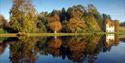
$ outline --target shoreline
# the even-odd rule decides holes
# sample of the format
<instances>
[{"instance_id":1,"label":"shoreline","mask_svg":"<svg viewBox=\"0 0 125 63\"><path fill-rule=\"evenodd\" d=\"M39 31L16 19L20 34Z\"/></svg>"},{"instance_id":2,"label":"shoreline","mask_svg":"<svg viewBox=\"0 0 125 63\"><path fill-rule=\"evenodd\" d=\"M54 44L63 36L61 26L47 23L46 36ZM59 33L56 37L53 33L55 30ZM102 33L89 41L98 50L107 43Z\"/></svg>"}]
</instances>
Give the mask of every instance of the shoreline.
<instances>
[{"instance_id":1,"label":"shoreline","mask_svg":"<svg viewBox=\"0 0 125 63\"><path fill-rule=\"evenodd\" d=\"M22 32L24 33L8 33L0 34L0 37L13 37L26 36L30 37L39 36L75 36L88 35L93 35L91 34L97 35L101 35L108 34L112 34L125 35L125 32L95 32L81 33L26 33Z\"/></svg>"}]
</instances>

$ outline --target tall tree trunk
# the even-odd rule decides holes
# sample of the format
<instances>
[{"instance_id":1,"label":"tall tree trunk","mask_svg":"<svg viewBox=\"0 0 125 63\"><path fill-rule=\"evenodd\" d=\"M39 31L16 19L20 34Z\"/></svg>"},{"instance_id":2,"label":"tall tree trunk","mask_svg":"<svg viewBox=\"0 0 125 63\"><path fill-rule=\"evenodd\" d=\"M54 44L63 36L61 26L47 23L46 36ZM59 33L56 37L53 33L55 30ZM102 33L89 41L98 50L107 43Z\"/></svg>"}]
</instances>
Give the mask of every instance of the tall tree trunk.
<instances>
[{"instance_id":1,"label":"tall tree trunk","mask_svg":"<svg viewBox=\"0 0 125 63\"><path fill-rule=\"evenodd\" d=\"M58 36L54 36L55 40L57 37ZM54 31L54 33L57 33L57 31Z\"/></svg>"},{"instance_id":2,"label":"tall tree trunk","mask_svg":"<svg viewBox=\"0 0 125 63\"><path fill-rule=\"evenodd\" d=\"M57 33L55 30L54 33Z\"/></svg>"}]
</instances>

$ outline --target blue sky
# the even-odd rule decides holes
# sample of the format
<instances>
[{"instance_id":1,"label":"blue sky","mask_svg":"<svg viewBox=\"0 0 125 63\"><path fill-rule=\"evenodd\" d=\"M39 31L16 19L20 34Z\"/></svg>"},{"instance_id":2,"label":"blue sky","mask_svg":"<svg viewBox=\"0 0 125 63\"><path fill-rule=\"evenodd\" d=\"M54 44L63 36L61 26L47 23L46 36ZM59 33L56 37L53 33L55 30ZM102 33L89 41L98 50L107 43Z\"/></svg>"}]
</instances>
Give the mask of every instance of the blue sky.
<instances>
[{"instance_id":1,"label":"blue sky","mask_svg":"<svg viewBox=\"0 0 125 63\"><path fill-rule=\"evenodd\" d=\"M87 7L88 4L93 4L98 10L101 14L104 13L108 14L110 15L112 19L116 19L121 21L125 21L125 0L32 0L33 4L39 13L43 11L47 11L50 12L54 9L62 9L63 7L66 8L70 7L74 5L80 4L86 7ZM1 14L7 19L9 19L9 12L12 6L12 0L0 0L0 14Z\"/></svg>"}]
</instances>

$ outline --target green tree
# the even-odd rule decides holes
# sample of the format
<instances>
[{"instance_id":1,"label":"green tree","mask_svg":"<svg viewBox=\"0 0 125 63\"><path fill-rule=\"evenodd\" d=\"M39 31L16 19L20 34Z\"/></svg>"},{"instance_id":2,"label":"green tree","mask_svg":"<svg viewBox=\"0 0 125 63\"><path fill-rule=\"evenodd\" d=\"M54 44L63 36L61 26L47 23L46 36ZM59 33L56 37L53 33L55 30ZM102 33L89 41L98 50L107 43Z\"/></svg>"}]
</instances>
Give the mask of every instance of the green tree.
<instances>
[{"instance_id":1,"label":"green tree","mask_svg":"<svg viewBox=\"0 0 125 63\"><path fill-rule=\"evenodd\" d=\"M13 29L17 32L35 32L36 30L36 23L35 22L37 18L36 17L36 13L35 9L31 3L31 0L13 0L13 4L12 8L10 12L10 24L12 28Z\"/></svg>"},{"instance_id":2,"label":"green tree","mask_svg":"<svg viewBox=\"0 0 125 63\"><path fill-rule=\"evenodd\" d=\"M40 32L47 32L47 27L48 21L47 23L48 19L48 13L47 12L43 12L39 14L38 13L37 22L37 31Z\"/></svg>"},{"instance_id":3,"label":"green tree","mask_svg":"<svg viewBox=\"0 0 125 63\"><path fill-rule=\"evenodd\" d=\"M103 20L107 19L111 19L110 15L105 14L101 15L103 16Z\"/></svg>"},{"instance_id":4,"label":"green tree","mask_svg":"<svg viewBox=\"0 0 125 63\"><path fill-rule=\"evenodd\" d=\"M66 8L62 8L60 16L60 20L62 24L63 22L63 21L67 20L67 13L65 9Z\"/></svg>"},{"instance_id":5,"label":"green tree","mask_svg":"<svg viewBox=\"0 0 125 63\"><path fill-rule=\"evenodd\" d=\"M5 29L9 27L9 25L6 19L1 15L0 16L0 33L6 33L6 30Z\"/></svg>"},{"instance_id":6,"label":"green tree","mask_svg":"<svg viewBox=\"0 0 125 63\"><path fill-rule=\"evenodd\" d=\"M102 23L103 25L103 21L102 18L100 14L96 8L93 4L89 4L88 7L88 14L92 14L98 24L102 31L103 28Z\"/></svg>"}]
</instances>

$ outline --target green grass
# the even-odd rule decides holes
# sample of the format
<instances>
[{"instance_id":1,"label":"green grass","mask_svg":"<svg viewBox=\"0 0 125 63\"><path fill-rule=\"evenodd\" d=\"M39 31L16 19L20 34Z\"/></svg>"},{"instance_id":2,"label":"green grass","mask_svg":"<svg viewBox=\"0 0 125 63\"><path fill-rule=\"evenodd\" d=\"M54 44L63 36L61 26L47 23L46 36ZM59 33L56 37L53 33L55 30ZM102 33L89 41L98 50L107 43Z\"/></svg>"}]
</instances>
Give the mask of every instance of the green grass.
<instances>
[{"instance_id":1,"label":"green grass","mask_svg":"<svg viewBox=\"0 0 125 63\"><path fill-rule=\"evenodd\" d=\"M29 36L27 37L34 36L32 37L37 36L71 36L84 35L89 35L93 34L96 35L109 34L114 34L125 35L125 32L115 32L111 33L110 31L110 33L104 32L93 32L91 33L8 33L0 34L0 37L12 37L25 36Z\"/></svg>"},{"instance_id":2,"label":"green grass","mask_svg":"<svg viewBox=\"0 0 125 63\"><path fill-rule=\"evenodd\" d=\"M17 34L18 33L3 33L5 34L0 34L0 37L18 37Z\"/></svg>"},{"instance_id":3,"label":"green grass","mask_svg":"<svg viewBox=\"0 0 125 63\"><path fill-rule=\"evenodd\" d=\"M82 35L88 35L92 33L32 33L27 35L32 36L69 36Z\"/></svg>"}]
</instances>

